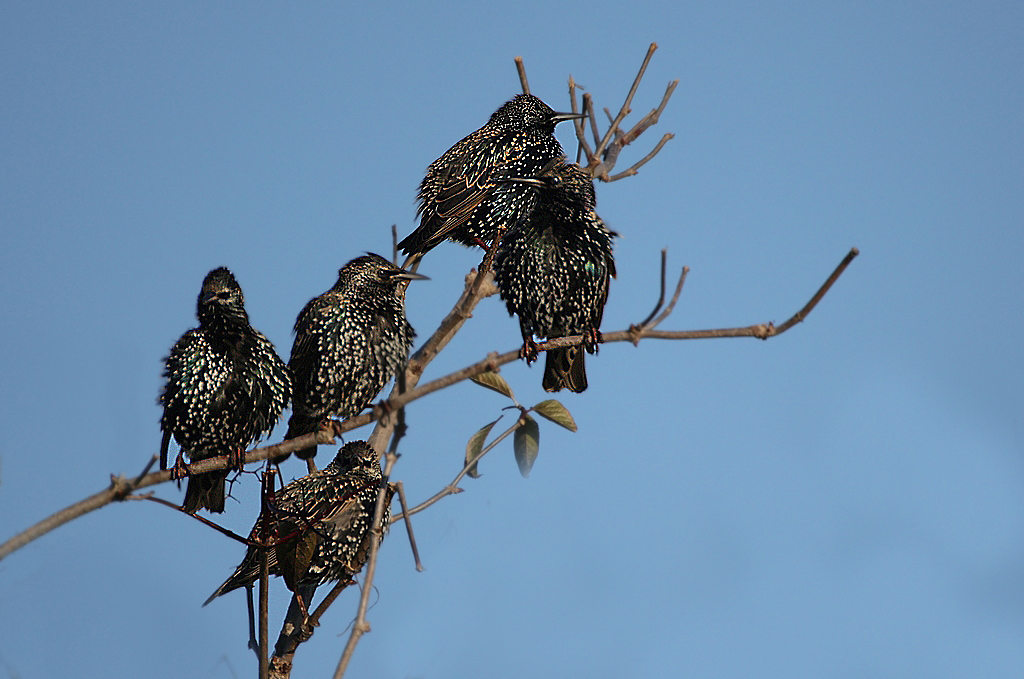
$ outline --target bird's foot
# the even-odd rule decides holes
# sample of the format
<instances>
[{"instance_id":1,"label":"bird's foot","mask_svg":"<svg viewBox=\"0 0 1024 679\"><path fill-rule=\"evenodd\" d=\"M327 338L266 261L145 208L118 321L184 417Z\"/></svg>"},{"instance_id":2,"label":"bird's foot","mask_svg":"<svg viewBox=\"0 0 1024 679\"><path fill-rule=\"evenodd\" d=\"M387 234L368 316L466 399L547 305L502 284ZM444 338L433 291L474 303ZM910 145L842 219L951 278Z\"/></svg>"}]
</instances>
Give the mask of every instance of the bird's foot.
<instances>
[{"instance_id":1,"label":"bird's foot","mask_svg":"<svg viewBox=\"0 0 1024 679\"><path fill-rule=\"evenodd\" d=\"M190 476L190 471L187 465L184 461L182 453L179 452L174 465L171 469L171 480L180 480L189 476Z\"/></svg>"},{"instance_id":2,"label":"bird's foot","mask_svg":"<svg viewBox=\"0 0 1024 679\"><path fill-rule=\"evenodd\" d=\"M237 470L241 470L244 468L245 456L245 448L238 448L229 453L229 469Z\"/></svg>"},{"instance_id":3,"label":"bird's foot","mask_svg":"<svg viewBox=\"0 0 1024 679\"><path fill-rule=\"evenodd\" d=\"M520 351L520 358L525 359L528 365L537 360L539 354L536 342L531 338L524 338L524 343Z\"/></svg>"}]
</instances>

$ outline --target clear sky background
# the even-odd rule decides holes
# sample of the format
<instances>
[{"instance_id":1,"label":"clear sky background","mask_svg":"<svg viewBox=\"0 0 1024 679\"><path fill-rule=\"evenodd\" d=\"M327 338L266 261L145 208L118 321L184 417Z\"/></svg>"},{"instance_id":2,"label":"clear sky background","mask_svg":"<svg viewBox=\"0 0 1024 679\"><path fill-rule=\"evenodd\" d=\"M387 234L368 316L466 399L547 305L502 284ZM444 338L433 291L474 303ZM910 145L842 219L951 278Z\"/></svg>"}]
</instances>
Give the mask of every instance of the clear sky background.
<instances>
[{"instance_id":1,"label":"clear sky background","mask_svg":"<svg viewBox=\"0 0 1024 679\"><path fill-rule=\"evenodd\" d=\"M349 670L352 677L1024 677L1024 314L1024 7L1018 2L572 3L528 1L511 3L6 3L0 15L0 540L107 485L110 473L136 474L157 449L161 358L188 327L203 276L215 266L230 266L244 289L251 320L287 356L294 319L306 300L333 285L338 267L367 250L388 255L392 222L403 236L414 227L415 191L426 166L520 89L512 57L523 55L534 93L564 111L569 73L605 107L618 108L651 41L660 44L633 108L640 115L657 104L669 80L681 81L659 125L621 158L624 169L667 131L677 135L634 179L598 185L599 213L622 237L603 329L616 331L644 318L657 298L658 252L667 246L670 266L693 269L669 330L782 322L807 300L852 245L863 253L804 324L769 342L742 339L607 345L588 364L590 390L560 396L581 427L574 435L542 420L540 455L529 480L520 477L508 443L482 461L482 477L415 519L425 572L415 573L402 527L384 543L367 634ZM59 529L0 563L0 677L255 677L241 592L199 607L242 557L241 546L155 503L113 505ZM413 404L396 474L415 503L436 492L459 471L467 439L507 404L499 395L466 383ZM479 253L447 243L429 253L408 296L409 319L424 339L454 302ZM429 379L519 344L517 324L490 298L425 376ZM350 587L297 658L295 677L328 677L341 653L358 595ZM254 477L246 476L222 522L245 533L257 514ZM516 363L501 371L525 405L542 401L541 368ZM288 598L277 580L271 612L275 636ZM156 491L176 503L183 493L167 484ZM283 467L287 479L304 470L294 458ZM558 132L571 155L571 129Z\"/></svg>"}]
</instances>

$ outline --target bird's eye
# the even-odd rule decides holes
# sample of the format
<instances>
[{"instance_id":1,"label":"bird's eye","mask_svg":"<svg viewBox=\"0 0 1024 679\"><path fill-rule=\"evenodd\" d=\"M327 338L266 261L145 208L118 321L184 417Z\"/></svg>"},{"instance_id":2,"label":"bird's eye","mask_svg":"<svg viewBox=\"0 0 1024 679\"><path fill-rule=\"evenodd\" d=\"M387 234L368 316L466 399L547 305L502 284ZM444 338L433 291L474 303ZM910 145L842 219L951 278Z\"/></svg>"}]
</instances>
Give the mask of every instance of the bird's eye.
<instances>
[{"instance_id":1,"label":"bird's eye","mask_svg":"<svg viewBox=\"0 0 1024 679\"><path fill-rule=\"evenodd\" d=\"M218 292L216 296L220 299L225 300L229 299L231 295L229 291L220 291L222 292Z\"/></svg>"}]
</instances>

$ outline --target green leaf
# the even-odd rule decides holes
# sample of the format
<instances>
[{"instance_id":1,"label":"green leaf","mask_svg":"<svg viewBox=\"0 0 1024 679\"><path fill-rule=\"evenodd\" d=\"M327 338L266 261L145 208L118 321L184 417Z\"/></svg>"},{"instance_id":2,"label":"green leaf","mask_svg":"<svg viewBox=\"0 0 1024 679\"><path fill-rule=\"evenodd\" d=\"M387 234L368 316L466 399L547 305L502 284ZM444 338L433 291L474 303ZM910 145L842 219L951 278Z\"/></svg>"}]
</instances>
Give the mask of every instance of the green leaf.
<instances>
[{"instance_id":1,"label":"green leaf","mask_svg":"<svg viewBox=\"0 0 1024 679\"><path fill-rule=\"evenodd\" d=\"M550 399L541 402L535 405L532 410L543 417L575 433L578 428L573 418L568 410L558 401L554 399Z\"/></svg>"},{"instance_id":2,"label":"green leaf","mask_svg":"<svg viewBox=\"0 0 1024 679\"><path fill-rule=\"evenodd\" d=\"M512 389L504 379L498 374L492 371L488 371L469 378L473 382L497 392L506 396L514 401L515 400Z\"/></svg>"},{"instance_id":3,"label":"green leaf","mask_svg":"<svg viewBox=\"0 0 1024 679\"><path fill-rule=\"evenodd\" d=\"M489 433L493 427L499 420L495 420L477 431L469 440L466 447L465 465L478 456L482 450L484 442ZM475 462L470 468L467 473L471 478L479 478L480 474L477 470L477 466Z\"/></svg>"},{"instance_id":4,"label":"green leaf","mask_svg":"<svg viewBox=\"0 0 1024 679\"><path fill-rule=\"evenodd\" d=\"M536 421L527 414L522 415L523 424L515 430L513 442L515 457L521 473L524 478L528 477L538 454L539 446L539 427Z\"/></svg>"}]
</instances>

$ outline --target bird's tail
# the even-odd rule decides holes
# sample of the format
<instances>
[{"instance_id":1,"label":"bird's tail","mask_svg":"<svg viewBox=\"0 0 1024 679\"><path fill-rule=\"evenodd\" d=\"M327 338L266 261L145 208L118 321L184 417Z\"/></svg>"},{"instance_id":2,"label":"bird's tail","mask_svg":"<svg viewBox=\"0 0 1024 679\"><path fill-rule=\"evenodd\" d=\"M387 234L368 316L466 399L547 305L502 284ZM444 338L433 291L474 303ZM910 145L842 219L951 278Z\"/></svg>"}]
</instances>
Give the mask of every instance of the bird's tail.
<instances>
[{"instance_id":1,"label":"bird's tail","mask_svg":"<svg viewBox=\"0 0 1024 679\"><path fill-rule=\"evenodd\" d=\"M290 439L310 433L316 432L319 426L319 422L304 415L294 412L289 420L288 429L284 439ZM318 446L314 445L294 452L296 456L304 461L313 458L316 454ZM277 464L287 459L288 453L272 460Z\"/></svg>"},{"instance_id":2,"label":"bird's tail","mask_svg":"<svg viewBox=\"0 0 1024 679\"><path fill-rule=\"evenodd\" d=\"M222 513L225 508L225 483L228 472L227 470L215 470L215 471L189 476L183 508L186 512L193 513L201 509L205 509L215 513Z\"/></svg>"},{"instance_id":3,"label":"bird's tail","mask_svg":"<svg viewBox=\"0 0 1024 679\"><path fill-rule=\"evenodd\" d=\"M542 385L547 392L557 392L566 387L574 392L579 393L587 389L588 385L585 369L585 352L580 345L550 350L546 352L545 369Z\"/></svg>"},{"instance_id":4,"label":"bird's tail","mask_svg":"<svg viewBox=\"0 0 1024 679\"><path fill-rule=\"evenodd\" d=\"M241 563L236 570L202 605L205 606L212 602L215 598L240 587L251 585L259 576L259 564L256 548L250 547ZM270 549L268 553L269 560L274 561L275 550Z\"/></svg>"}]
</instances>

